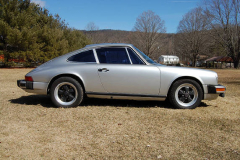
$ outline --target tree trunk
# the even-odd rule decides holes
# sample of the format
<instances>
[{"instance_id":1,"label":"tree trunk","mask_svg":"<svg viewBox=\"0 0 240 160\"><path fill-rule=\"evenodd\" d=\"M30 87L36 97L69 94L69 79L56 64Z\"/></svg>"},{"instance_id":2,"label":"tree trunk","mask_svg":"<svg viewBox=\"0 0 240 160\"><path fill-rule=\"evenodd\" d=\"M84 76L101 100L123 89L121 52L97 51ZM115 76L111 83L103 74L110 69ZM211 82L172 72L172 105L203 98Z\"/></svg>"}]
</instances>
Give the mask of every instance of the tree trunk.
<instances>
[{"instance_id":1,"label":"tree trunk","mask_svg":"<svg viewBox=\"0 0 240 160\"><path fill-rule=\"evenodd\" d=\"M238 59L234 61L234 68L237 69L239 68L239 59Z\"/></svg>"},{"instance_id":2,"label":"tree trunk","mask_svg":"<svg viewBox=\"0 0 240 160\"><path fill-rule=\"evenodd\" d=\"M196 55L194 54L191 56L193 57L192 62L192 67L196 67Z\"/></svg>"},{"instance_id":3,"label":"tree trunk","mask_svg":"<svg viewBox=\"0 0 240 160\"><path fill-rule=\"evenodd\" d=\"M194 57L193 66L194 67L196 67L196 59Z\"/></svg>"},{"instance_id":4,"label":"tree trunk","mask_svg":"<svg viewBox=\"0 0 240 160\"><path fill-rule=\"evenodd\" d=\"M239 68L240 54L239 52L235 57L234 53L231 57L233 60L234 68L237 69Z\"/></svg>"}]
</instances>

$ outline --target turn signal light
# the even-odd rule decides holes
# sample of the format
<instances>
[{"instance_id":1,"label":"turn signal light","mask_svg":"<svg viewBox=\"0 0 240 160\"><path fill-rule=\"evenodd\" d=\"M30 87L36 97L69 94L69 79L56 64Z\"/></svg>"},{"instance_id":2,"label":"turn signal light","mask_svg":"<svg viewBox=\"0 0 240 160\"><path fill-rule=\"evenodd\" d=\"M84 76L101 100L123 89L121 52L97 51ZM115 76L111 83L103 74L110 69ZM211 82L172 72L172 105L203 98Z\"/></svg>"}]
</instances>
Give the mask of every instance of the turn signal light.
<instances>
[{"instance_id":1,"label":"turn signal light","mask_svg":"<svg viewBox=\"0 0 240 160\"><path fill-rule=\"evenodd\" d=\"M216 88L216 91L219 92L225 91L225 88Z\"/></svg>"},{"instance_id":2,"label":"turn signal light","mask_svg":"<svg viewBox=\"0 0 240 160\"><path fill-rule=\"evenodd\" d=\"M31 76L25 76L25 80L28 81L32 81L33 83L33 80Z\"/></svg>"}]
</instances>

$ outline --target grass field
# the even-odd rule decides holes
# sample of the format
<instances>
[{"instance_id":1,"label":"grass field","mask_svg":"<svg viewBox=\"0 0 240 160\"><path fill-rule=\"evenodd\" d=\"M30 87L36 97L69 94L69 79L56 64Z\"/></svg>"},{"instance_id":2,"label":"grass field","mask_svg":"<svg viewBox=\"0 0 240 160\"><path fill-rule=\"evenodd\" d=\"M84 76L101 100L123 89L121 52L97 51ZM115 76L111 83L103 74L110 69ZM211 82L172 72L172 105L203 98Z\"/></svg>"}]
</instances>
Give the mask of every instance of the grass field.
<instances>
[{"instance_id":1,"label":"grass field","mask_svg":"<svg viewBox=\"0 0 240 160\"><path fill-rule=\"evenodd\" d=\"M240 159L240 70L215 70L219 76L219 83L225 85L227 89L226 97L211 101L203 101L200 107L193 110L182 110L172 109L171 105L166 102L139 102L133 101L99 100L93 99L84 102L83 106L67 109L55 108L48 96L41 96L27 93L18 88L16 84L16 79L23 79L25 74L31 69L0 69L0 159Z\"/></svg>"}]
</instances>

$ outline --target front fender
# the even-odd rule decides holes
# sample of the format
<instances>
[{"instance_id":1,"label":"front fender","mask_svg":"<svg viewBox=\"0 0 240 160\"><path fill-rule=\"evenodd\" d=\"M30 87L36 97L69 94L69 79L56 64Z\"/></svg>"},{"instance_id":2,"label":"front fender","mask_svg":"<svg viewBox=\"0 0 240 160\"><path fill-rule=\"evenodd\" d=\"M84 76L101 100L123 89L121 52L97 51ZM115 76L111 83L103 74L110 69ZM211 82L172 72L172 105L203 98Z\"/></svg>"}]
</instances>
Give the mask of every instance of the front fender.
<instances>
[{"instance_id":1,"label":"front fender","mask_svg":"<svg viewBox=\"0 0 240 160\"><path fill-rule=\"evenodd\" d=\"M189 79L193 79L200 83L205 93L206 88L202 86L205 84L210 84L215 85L217 84L217 80L216 79L217 75L216 72L206 70L190 68L176 67L164 66L160 66L162 67L159 67L161 71L161 82L160 95L162 95L166 96L171 86L176 80L184 78Z\"/></svg>"}]
</instances>

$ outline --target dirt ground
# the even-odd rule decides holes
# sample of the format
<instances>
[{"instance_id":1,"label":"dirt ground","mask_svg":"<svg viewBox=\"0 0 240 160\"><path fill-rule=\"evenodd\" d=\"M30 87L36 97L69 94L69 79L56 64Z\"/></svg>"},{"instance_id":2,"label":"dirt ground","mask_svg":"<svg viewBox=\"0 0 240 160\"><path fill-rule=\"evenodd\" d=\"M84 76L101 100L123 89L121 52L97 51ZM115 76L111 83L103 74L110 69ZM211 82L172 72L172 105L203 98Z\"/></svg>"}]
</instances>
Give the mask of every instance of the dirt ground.
<instances>
[{"instance_id":1,"label":"dirt ground","mask_svg":"<svg viewBox=\"0 0 240 160\"><path fill-rule=\"evenodd\" d=\"M193 110L182 110L174 109L167 102L129 101L105 100L90 99L84 102L83 106L67 109L55 108L48 96L29 94L18 88L16 83L17 79L24 79L24 75L32 69L0 69L0 159L240 159L240 70L215 70L219 76L219 83L225 85L227 89L226 97L211 101L203 101L200 107Z\"/></svg>"}]
</instances>

